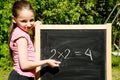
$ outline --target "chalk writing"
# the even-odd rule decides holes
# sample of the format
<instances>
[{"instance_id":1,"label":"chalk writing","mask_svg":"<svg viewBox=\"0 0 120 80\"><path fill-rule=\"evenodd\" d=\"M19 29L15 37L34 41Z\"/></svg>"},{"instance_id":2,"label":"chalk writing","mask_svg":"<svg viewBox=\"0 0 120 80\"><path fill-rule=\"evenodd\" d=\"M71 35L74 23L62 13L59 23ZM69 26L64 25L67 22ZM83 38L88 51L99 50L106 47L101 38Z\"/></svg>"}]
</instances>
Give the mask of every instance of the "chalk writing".
<instances>
[{"instance_id":1,"label":"chalk writing","mask_svg":"<svg viewBox=\"0 0 120 80\"><path fill-rule=\"evenodd\" d=\"M88 48L85 53L85 55L89 56L92 62L93 60L91 50Z\"/></svg>"},{"instance_id":2,"label":"chalk writing","mask_svg":"<svg viewBox=\"0 0 120 80\"><path fill-rule=\"evenodd\" d=\"M71 53L71 50L70 49L66 49L63 51L59 51L55 49L51 49L52 56L48 59L52 59L54 56L58 56L56 57L59 58L67 59ZM89 56L91 61L93 61L92 53L90 49L88 48L87 48L84 53L84 55ZM74 51L75 55L77 56L81 56L83 52L81 51Z\"/></svg>"}]
</instances>

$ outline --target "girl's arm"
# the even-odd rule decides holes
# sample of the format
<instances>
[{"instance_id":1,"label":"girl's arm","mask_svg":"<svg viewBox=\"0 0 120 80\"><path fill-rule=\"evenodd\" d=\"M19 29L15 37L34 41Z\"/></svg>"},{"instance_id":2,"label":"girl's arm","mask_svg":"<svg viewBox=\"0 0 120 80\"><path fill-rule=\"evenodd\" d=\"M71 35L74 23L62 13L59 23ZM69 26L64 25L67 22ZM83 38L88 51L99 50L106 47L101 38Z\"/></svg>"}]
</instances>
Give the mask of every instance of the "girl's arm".
<instances>
[{"instance_id":1,"label":"girl's arm","mask_svg":"<svg viewBox=\"0 0 120 80\"><path fill-rule=\"evenodd\" d=\"M39 66L46 64L50 65L52 67L58 67L60 63L61 62L53 60L47 59L49 60L44 60L32 62L33 61L28 61L28 58L27 53L28 55L27 50L27 40L23 37L24 38L19 38L16 42L18 47L19 61L20 66L22 70L28 70L33 69Z\"/></svg>"}]
</instances>

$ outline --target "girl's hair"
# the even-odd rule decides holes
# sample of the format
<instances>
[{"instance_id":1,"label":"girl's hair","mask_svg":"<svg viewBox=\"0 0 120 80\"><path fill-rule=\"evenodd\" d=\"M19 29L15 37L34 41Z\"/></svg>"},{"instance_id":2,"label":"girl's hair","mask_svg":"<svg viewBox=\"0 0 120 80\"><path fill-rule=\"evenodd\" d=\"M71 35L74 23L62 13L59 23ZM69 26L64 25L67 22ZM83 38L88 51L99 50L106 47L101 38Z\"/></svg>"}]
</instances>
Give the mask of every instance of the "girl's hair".
<instances>
[{"instance_id":1,"label":"girl's hair","mask_svg":"<svg viewBox=\"0 0 120 80\"><path fill-rule=\"evenodd\" d=\"M18 1L16 1L13 5L12 10L12 14L14 17L18 17L19 13L19 11L24 10L24 9L31 10L34 14L34 11L31 5L28 1L22 0ZM16 24L12 22L11 26L10 27L10 32L9 43L10 45L11 36L13 31L16 27ZM10 48L10 56L13 57L12 54L12 50ZM26 15L27 15L27 14L26 13Z\"/></svg>"}]
</instances>

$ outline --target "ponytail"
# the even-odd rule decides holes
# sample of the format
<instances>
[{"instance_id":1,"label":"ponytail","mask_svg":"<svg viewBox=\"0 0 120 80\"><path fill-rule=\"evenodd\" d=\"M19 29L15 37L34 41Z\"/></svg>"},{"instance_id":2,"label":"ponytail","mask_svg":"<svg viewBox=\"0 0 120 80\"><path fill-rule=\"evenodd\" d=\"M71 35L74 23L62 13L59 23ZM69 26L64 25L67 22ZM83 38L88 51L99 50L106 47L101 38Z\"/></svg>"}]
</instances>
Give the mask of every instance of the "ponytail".
<instances>
[{"instance_id":1,"label":"ponytail","mask_svg":"<svg viewBox=\"0 0 120 80\"><path fill-rule=\"evenodd\" d=\"M12 35L13 30L16 28L16 23L15 25L12 21L12 25L11 23L9 34L10 33L8 42L9 44L8 43L9 47L9 50L11 59L13 60L13 53L10 47L10 43Z\"/></svg>"}]
</instances>

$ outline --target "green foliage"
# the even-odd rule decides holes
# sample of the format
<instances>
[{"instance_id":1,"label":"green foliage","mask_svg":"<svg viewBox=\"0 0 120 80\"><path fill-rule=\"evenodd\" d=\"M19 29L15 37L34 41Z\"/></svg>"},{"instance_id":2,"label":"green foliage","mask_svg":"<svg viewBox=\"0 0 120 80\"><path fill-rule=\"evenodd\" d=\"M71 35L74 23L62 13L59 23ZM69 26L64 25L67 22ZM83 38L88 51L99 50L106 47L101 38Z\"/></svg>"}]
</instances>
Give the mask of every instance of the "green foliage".
<instances>
[{"instance_id":1,"label":"green foliage","mask_svg":"<svg viewBox=\"0 0 120 80\"><path fill-rule=\"evenodd\" d=\"M9 65L10 67L12 62L10 60L9 54L8 41L8 37L9 27L11 23L11 19L12 13L11 12L12 2L14 1L1 1L0 4L0 31L1 29L0 34L0 69L1 67L5 70L6 70L10 69Z\"/></svg>"},{"instance_id":2,"label":"green foliage","mask_svg":"<svg viewBox=\"0 0 120 80\"><path fill-rule=\"evenodd\" d=\"M56 0L50 0L44 1L46 0L39 0L41 1L37 1L37 5L41 5L40 6L36 11L37 12L39 16L38 15L39 20L41 17L43 21L45 24L91 24L95 23L95 22L94 18L99 17L98 11L97 13L94 8L95 6L93 1L92 3L92 1L85 4L81 4L83 3L78 0L58 0L60 1Z\"/></svg>"},{"instance_id":3,"label":"green foliage","mask_svg":"<svg viewBox=\"0 0 120 80\"><path fill-rule=\"evenodd\" d=\"M110 13L115 5L120 2L120 0L27 0L30 1L36 13L36 20L40 20L44 23L42 24L103 24ZM12 6L15 0L5 0L7 1L2 0L0 3L0 38L0 67L4 68L5 69L9 69L9 67L7 67L12 65L12 63L10 60L9 52L7 44L8 44L9 30L9 26L11 25L11 21L12 11L11 13ZM116 29L116 25L114 25L112 33L113 38L112 39L115 43L119 44L120 36L120 24ZM115 12L112 16L113 19L115 16ZM109 20L112 21L112 19Z\"/></svg>"},{"instance_id":4,"label":"green foliage","mask_svg":"<svg viewBox=\"0 0 120 80\"><path fill-rule=\"evenodd\" d=\"M113 67L117 67L120 66L120 57L112 55L112 65Z\"/></svg>"},{"instance_id":5,"label":"green foliage","mask_svg":"<svg viewBox=\"0 0 120 80\"><path fill-rule=\"evenodd\" d=\"M11 60L9 55L9 51L8 44L5 43L1 45L0 48L0 68L4 68L2 69L7 70L11 69L10 65L11 67L13 64Z\"/></svg>"}]
</instances>

